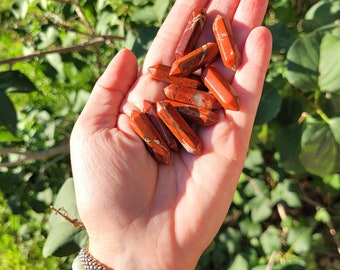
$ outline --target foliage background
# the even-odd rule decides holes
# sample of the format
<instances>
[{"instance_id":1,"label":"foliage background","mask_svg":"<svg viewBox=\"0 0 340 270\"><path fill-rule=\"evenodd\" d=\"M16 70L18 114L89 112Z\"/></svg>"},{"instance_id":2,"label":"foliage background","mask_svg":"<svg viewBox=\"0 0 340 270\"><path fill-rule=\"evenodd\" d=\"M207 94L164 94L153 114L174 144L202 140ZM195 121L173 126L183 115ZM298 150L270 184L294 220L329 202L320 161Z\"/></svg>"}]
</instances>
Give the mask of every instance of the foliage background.
<instances>
[{"instance_id":1,"label":"foliage background","mask_svg":"<svg viewBox=\"0 0 340 270\"><path fill-rule=\"evenodd\" d=\"M0 2L0 238L0 269L69 269L75 253L86 240L86 234L50 211L49 206L63 207L71 218L77 218L77 213L74 205L68 145L68 141L73 124L85 103L93 85L115 53L122 47L133 49L141 64L148 47L174 1L166 0L10 0ZM340 75L340 1L271 0L264 23L272 32L274 40L272 58L256 120L248 156L231 209L220 231L202 257L196 269L340 269L340 242L339 237L340 211Z\"/></svg>"}]
</instances>

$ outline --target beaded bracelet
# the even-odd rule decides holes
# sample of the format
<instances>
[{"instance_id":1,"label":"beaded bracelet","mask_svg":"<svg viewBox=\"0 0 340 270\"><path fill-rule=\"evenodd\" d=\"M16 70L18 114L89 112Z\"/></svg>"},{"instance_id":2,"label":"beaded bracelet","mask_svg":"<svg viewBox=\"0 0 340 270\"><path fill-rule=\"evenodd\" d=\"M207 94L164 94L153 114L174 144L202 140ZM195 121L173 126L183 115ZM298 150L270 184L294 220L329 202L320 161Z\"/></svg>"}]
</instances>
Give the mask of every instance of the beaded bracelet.
<instances>
[{"instance_id":1,"label":"beaded bracelet","mask_svg":"<svg viewBox=\"0 0 340 270\"><path fill-rule=\"evenodd\" d=\"M91 255L87 246L80 250L79 254L75 259L72 265L72 269L75 270L109 270L104 266L96 259Z\"/></svg>"}]
</instances>

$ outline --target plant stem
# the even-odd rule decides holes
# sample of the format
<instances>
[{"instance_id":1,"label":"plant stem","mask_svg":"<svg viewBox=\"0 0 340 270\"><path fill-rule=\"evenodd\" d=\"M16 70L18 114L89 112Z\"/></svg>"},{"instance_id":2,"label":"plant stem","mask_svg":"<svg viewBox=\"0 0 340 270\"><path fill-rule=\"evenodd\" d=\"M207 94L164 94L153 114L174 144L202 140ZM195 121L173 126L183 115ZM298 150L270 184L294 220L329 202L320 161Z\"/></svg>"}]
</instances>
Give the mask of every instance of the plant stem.
<instances>
[{"instance_id":1,"label":"plant stem","mask_svg":"<svg viewBox=\"0 0 340 270\"><path fill-rule=\"evenodd\" d=\"M123 40L124 38L125 37L114 36L108 35L110 36L99 36L91 40L85 41L85 42L74 45L67 47L60 48L49 50L37 52L32 54L3 60L0 60L0 65L7 64L12 65L18 62L30 60L34 58L39 57L38 58L49 54L58 53L66 53L82 51L83 50L87 47L91 46L95 46L101 43L111 40L118 39Z\"/></svg>"},{"instance_id":2,"label":"plant stem","mask_svg":"<svg viewBox=\"0 0 340 270\"><path fill-rule=\"evenodd\" d=\"M311 101L302 94L300 90L294 87L293 86L294 91L309 105L310 105L321 118L323 120L324 120L328 125L330 120L329 118L324 112L319 105ZM320 91L318 90L317 90L315 91Z\"/></svg>"}]
</instances>

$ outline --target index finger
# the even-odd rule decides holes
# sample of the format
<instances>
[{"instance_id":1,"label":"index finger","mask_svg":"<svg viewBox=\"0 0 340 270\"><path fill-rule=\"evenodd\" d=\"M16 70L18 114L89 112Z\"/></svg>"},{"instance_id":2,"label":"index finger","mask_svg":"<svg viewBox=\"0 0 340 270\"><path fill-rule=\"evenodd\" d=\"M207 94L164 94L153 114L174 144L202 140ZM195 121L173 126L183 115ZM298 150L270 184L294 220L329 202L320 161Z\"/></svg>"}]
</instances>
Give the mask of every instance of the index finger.
<instances>
[{"instance_id":1,"label":"index finger","mask_svg":"<svg viewBox=\"0 0 340 270\"><path fill-rule=\"evenodd\" d=\"M214 9L218 9L224 16L232 17L237 7L239 1L221 0L214 0L210 1L204 0L195 1L179 0L175 2L175 3L157 34L150 48L144 63L144 67L143 71L145 71L147 67L160 62L169 66L174 61L175 57L175 50L190 16L193 11L194 10L200 7L207 7L213 5Z\"/></svg>"},{"instance_id":2,"label":"index finger","mask_svg":"<svg viewBox=\"0 0 340 270\"><path fill-rule=\"evenodd\" d=\"M182 33L186 25L188 19L193 10L197 8L206 6L209 1L207 0L192 1L182 0L177 0L173 6L170 11L158 32L150 47L145 59L144 64L143 72L147 72L147 67L160 62L168 65L173 62L174 58L175 58L174 53Z\"/></svg>"}]
</instances>

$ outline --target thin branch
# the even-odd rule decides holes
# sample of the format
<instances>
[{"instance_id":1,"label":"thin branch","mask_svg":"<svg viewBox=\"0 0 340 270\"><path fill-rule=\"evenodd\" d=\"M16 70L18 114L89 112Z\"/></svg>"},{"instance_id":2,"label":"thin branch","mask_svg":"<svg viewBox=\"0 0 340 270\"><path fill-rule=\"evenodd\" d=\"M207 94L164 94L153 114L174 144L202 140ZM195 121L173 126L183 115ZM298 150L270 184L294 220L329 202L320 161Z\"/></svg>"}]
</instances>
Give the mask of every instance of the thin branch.
<instances>
[{"instance_id":1,"label":"thin branch","mask_svg":"<svg viewBox=\"0 0 340 270\"><path fill-rule=\"evenodd\" d=\"M78 17L82 22L83 20L84 24L83 26L93 35L95 34L95 30L91 25L85 14L83 12L80 5L79 4L78 0L57 0L58 2L63 3L68 3L73 5L76 13Z\"/></svg>"},{"instance_id":2,"label":"thin branch","mask_svg":"<svg viewBox=\"0 0 340 270\"><path fill-rule=\"evenodd\" d=\"M64 21L56 14L47 12L42 16L47 20L48 24L52 25L59 29L62 29L68 32L73 32L89 37L93 37L93 35L86 32L85 32L78 30L71 25L68 21ZM79 27L84 28L83 25L81 25L76 21L73 22L79 26Z\"/></svg>"},{"instance_id":3,"label":"thin branch","mask_svg":"<svg viewBox=\"0 0 340 270\"><path fill-rule=\"evenodd\" d=\"M62 217L67 221L71 223L74 226L72 227L79 228L85 230L85 226L84 225L81 221L77 219L73 219L69 217L67 211L65 209L61 208L57 209L52 204L50 207L52 211L53 211L57 214L55 215L60 215Z\"/></svg>"},{"instance_id":4,"label":"thin branch","mask_svg":"<svg viewBox=\"0 0 340 270\"><path fill-rule=\"evenodd\" d=\"M4 167L7 168L17 166L29 161L34 161L48 159L54 156L61 154L69 153L69 145L68 143L66 144L62 144L62 145L39 152L33 152L27 151L27 152L10 149L6 148L0 149L0 155L16 154L19 155L24 156L24 157L16 161L10 162L6 162L0 163L0 167Z\"/></svg>"},{"instance_id":5,"label":"thin branch","mask_svg":"<svg viewBox=\"0 0 340 270\"><path fill-rule=\"evenodd\" d=\"M12 65L18 62L30 60L37 57L41 57L49 54L58 53L63 53L78 52L83 50L87 47L91 46L95 46L106 41L111 40L117 39L124 40L124 37L121 37L113 35L108 35L106 36L99 36L91 40L86 41L72 46L60 48L49 50L37 52L32 54L3 60L0 60L0 65L7 64Z\"/></svg>"},{"instance_id":6,"label":"thin branch","mask_svg":"<svg viewBox=\"0 0 340 270\"><path fill-rule=\"evenodd\" d=\"M272 252L267 265L266 266L266 270L272 270L275 263L275 259L277 255L278 252L276 251L274 251Z\"/></svg>"},{"instance_id":7,"label":"thin branch","mask_svg":"<svg viewBox=\"0 0 340 270\"><path fill-rule=\"evenodd\" d=\"M91 34L93 35L95 34L95 30L91 25L84 13L82 12L81 8L78 3L73 3L75 8L75 11L80 19L84 22L84 25Z\"/></svg>"}]
</instances>

